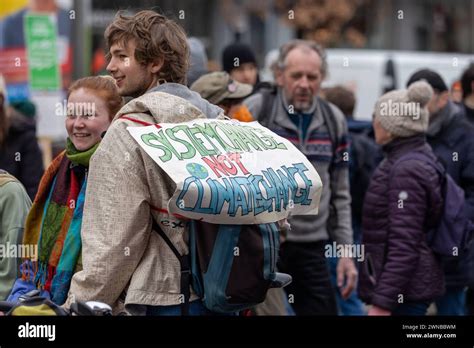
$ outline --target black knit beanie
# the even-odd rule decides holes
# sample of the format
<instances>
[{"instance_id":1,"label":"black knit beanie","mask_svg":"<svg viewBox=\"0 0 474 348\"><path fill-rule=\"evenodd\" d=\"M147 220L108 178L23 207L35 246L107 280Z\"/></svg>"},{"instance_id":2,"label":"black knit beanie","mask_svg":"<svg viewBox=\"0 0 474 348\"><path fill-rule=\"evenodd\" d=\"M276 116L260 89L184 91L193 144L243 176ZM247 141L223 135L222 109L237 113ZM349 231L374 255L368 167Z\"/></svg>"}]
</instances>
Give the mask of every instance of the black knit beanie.
<instances>
[{"instance_id":1,"label":"black knit beanie","mask_svg":"<svg viewBox=\"0 0 474 348\"><path fill-rule=\"evenodd\" d=\"M254 63L256 66L257 64L256 58L250 46L242 43L234 43L227 46L224 50L222 56L222 62L223 70L229 73L236 67L234 64L236 57L240 65L247 63Z\"/></svg>"},{"instance_id":2,"label":"black knit beanie","mask_svg":"<svg viewBox=\"0 0 474 348\"><path fill-rule=\"evenodd\" d=\"M413 83L420 80L424 80L428 82L431 86L431 87L439 92L443 92L448 90L448 88L442 77L434 71L429 69L421 69L411 75L411 76L406 84L407 88Z\"/></svg>"}]
</instances>

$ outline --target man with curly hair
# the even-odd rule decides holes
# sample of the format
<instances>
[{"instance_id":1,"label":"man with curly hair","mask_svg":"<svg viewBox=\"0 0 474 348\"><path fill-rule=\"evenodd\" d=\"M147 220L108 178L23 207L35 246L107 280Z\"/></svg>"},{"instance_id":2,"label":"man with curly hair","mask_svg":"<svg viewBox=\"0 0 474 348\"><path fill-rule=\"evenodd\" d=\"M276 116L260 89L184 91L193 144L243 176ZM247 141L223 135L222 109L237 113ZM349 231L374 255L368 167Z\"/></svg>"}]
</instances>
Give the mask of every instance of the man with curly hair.
<instances>
[{"instance_id":1,"label":"man with curly hair","mask_svg":"<svg viewBox=\"0 0 474 348\"><path fill-rule=\"evenodd\" d=\"M129 134L126 128L163 123L173 123L189 121L198 118L215 118L222 113L221 109L209 103L185 86L188 67L189 49L183 29L173 21L153 11L142 11L132 16L118 15L106 30L105 37L109 50L109 62L107 69L115 80L122 96L135 98L119 111L91 160L81 233L83 241L82 250L83 270L74 275L66 306L75 301L102 301L117 309L125 306L126 311L134 315L180 315L184 299L189 297L189 306L183 313L194 315L211 314L188 286L182 286L180 263L164 240L154 230L152 221L155 220L177 250L182 255L188 252L185 223L166 211L167 204L174 192L175 186L171 178L161 170Z\"/></svg>"}]
</instances>

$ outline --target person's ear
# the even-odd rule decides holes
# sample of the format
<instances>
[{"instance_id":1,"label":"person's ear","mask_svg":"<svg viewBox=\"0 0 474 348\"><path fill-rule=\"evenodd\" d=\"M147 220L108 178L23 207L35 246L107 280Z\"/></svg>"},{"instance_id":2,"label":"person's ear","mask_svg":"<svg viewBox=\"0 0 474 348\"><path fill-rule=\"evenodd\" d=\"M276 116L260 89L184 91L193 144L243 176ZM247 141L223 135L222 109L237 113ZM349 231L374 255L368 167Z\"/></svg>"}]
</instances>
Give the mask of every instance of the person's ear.
<instances>
[{"instance_id":1,"label":"person's ear","mask_svg":"<svg viewBox=\"0 0 474 348\"><path fill-rule=\"evenodd\" d=\"M447 103L449 101L450 97L449 91L445 91L441 93L439 97L439 107L444 107Z\"/></svg>"},{"instance_id":2,"label":"person's ear","mask_svg":"<svg viewBox=\"0 0 474 348\"><path fill-rule=\"evenodd\" d=\"M155 60L150 63L150 71L154 74L158 73L160 71L164 64L164 59L162 58Z\"/></svg>"},{"instance_id":3,"label":"person's ear","mask_svg":"<svg viewBox=\"0 0 474 348\"><path fill-rule=\"evenodd\" d=\"M276 68L275 73L275 78L276 84L280 87L282 87L284 85L283 76L283 70L279 68Z\"/></svg>"}]
</instances>

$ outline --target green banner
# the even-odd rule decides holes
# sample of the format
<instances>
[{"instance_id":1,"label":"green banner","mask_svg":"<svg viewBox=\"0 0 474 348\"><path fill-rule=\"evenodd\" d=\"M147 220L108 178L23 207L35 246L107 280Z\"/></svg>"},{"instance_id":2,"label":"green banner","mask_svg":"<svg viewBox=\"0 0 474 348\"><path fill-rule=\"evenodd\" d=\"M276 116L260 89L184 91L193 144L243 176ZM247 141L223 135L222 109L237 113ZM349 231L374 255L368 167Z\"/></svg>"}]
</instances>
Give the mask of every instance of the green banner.
<instances>
[{"instance_id":1,"label":"green banner","mask_svg":"<svg viewBox=\"0 0 474 348\"><path fill-rule=\"evenodd\" d=\"M60 75L58 59L57 42L57 20L55 15L45 15L31 14L25 16L25 39L27 52L30 88L37 91L54 91L60 89Z\"/></svg>"}]
</instances>

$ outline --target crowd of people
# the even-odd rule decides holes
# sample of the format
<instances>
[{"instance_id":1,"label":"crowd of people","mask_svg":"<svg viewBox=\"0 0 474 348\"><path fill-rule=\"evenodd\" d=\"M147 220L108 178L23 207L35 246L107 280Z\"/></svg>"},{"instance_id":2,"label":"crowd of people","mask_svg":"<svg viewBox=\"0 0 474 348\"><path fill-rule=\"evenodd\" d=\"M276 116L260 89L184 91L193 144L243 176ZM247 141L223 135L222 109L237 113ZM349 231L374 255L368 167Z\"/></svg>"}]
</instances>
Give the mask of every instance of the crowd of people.
<instances>
[{"instance_id":1,"label":"crowd of people","mask_svg":"<svg viewBox=\"0 0 474 348\"><path fill-rule=\"evenodd\" d=\"M132 315L175 315L180 313L180 265L168 244L152 231L153 221L171 221L161 227L179 254L188 253L187 225L164 209L174 193L173 181L132 138L126 127L190 121L194 119L231 117L242 122L256 121L292 143L316 169L323 184L318 215L296 215L289 218L290 228L282 238L278 268L292 277L292 283L283 289L270 289L265 300L249 312L254 315L424 315L433 303L438 315L474 315L474 249L446 261L434 252L428 243L427 234L441 222L445 206L453 204L442 190L446 172L465 193L465 215L474 222L474 63L461 75L462 101L453 102L445 81L437 72L427 69L418 70L409 79L405 88L385 93L375 104L371 123L353 119L355 92L343 86L322 89L321 84L329 72L324 49L315 42L294 39L280 47L278 59L273 65L274 83L260 81L255 53L244 43L230 44L222 54L222 71L208 73L205 52L198 40L187 38L179 24L153 11L141 11L134 15L118 14L104 33L110 59L106 68L110 76L85 77L72 83L67 94L67 103L95 106L90 110L69 110L65 122L68 137L65 150L43 171L41 152L35 137L34 105L28 102L7 105L4 82L0 86L0 243L37 245L37 257L0 258L0 298L14 302L33 289L39 289L42 295L67 308L75 301L101 301L111 305L116 313L124 311ZM214 315L191 290L189 311L190 315ZM332 245L361 246L359 255L327 256Z\"/></svg>"}]
</instances>

